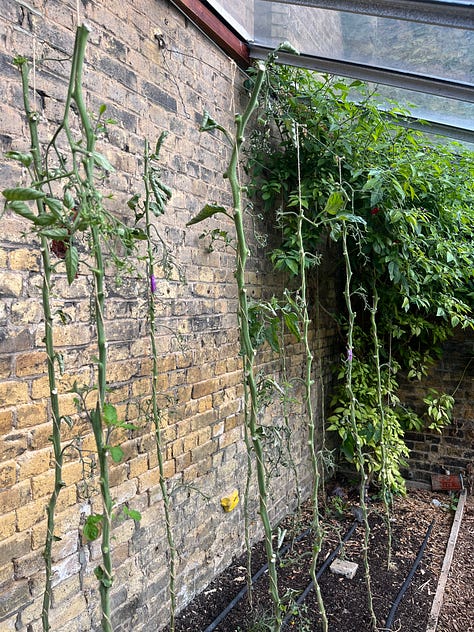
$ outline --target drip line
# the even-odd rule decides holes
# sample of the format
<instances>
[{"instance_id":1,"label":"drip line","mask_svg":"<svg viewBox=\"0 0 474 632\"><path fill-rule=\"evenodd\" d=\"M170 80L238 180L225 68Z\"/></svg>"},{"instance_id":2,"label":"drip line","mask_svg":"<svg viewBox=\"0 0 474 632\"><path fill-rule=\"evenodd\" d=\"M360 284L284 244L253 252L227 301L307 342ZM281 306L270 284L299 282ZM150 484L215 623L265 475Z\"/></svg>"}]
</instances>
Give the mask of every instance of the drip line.
<instances>
[{"instance_id":1,"label":"drip line","mask_svg":"<svg viewBox=\"0 0 474 632\"><path fill-rule=\"evenodd\" d=\"M224 620L227 615L243 597L244 597L248 590L248 584L240 590L240 591L221 613L213 621L203 632L213 632L220 623ZM307 529L296 537L296 538L282 548L279 553L279 557L285 555L293 544L300 541L310 533L311 529ZM266 563L251 577L251 582L252 584L258 580L268 569L268 563Z\"/></svg>"},{"instance_id":2,"label":"drip line","mask_svg":"<svg viewBox=\"0 0 474 632\"><path fill-rule=\"evenodd\" d=\"M398 594L393 604L386 622L384 630L390 630L392 626L395 615L402 598L410 584L422 558L430 535L434 524L434 519L430 524L417 556L413 565Z\"/></svg>"},{"instance_id":3,"label":"drip line","mask_svg":"<svg viewBox=\"0 0 474 632\"><path fill-rule=\"evenodd\" d=\"M355 520L339 544L326 559L316 574L316 578L318 581L327 568L332 562L344 544L350 539L359 523L359 521ZM310 583L296 601L296 606L300 606L305 600L314 585L312 581ZM282 629L294 617L294 613L290 612L285 618L282 623Z\"/></svg>"}]
</instances>

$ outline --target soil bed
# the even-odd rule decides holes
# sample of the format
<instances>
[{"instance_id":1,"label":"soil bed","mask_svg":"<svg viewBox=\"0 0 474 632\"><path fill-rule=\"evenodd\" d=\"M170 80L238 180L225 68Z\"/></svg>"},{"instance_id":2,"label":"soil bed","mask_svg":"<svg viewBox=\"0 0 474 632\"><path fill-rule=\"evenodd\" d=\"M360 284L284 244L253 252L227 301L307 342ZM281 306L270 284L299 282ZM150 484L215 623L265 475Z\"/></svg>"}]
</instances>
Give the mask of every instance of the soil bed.
<instances>
[{"instance_id":1,"label":"soil bed","mask_svg":"<svg viewBox=\"0 0 474 632\"><path fill-rule=\"evenodd\" d=\"M392 548L390 569L388 569L387 527L382 503L371 502L369 508L370 535L369 558L373 603L379 630L383 630L392 604L411 569L430 524L435 521L422 559L397 611L392 626L393 631L425 632L428 618L449 535L453 514L449 495L421 490L410 490L405 498L397 498L391 513ZM359 564L354 579L346 579L327 570L319 579L328 618L330 632L365 632L371 629L362 551L364 530L360 524L337 557ZM203 632L246 584L246 555L238 559L180 614L176 622L176 632ZM245 596L216 628L217 632L255 632L269 630L271 603L268 592L267 573L255 583L252 593L253 606ZM311 559L311 534L293 545L281 561L278 571L280 595L288 601L296 599L309 584L309 567ZM329 500L328 506L333 508L324 519L325 537L318 568L339 543L354 521L353 511L356 507L356 498L349 498L342 503ZM284 630L321 632L322 628L314 591L311 592L294 617L285 625ZM296 529L291 518L280 527L289 530L284 543L308 528L310 513L307 505L303 510ZM258 543L252 550L252 575L266 562L262 544ZM469 628L444 627L442 632L461 631L466 632ZM343 511L335 518L335 510Z\"/></svg>"}]
</instances>

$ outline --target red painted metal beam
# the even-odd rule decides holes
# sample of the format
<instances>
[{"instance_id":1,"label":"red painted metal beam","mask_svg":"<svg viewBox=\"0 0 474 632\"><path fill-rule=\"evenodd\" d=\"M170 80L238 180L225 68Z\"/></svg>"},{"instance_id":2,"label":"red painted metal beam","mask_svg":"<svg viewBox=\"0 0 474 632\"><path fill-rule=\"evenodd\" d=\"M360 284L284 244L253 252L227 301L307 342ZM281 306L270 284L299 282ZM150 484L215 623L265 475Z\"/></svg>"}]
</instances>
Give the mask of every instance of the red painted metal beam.
<instances>
[{"instance_id":1,"label":"red painted metal beam","mask_svg":"<svg viewBox=\"0 0 474 632\"><path fill-rule=\"evenodd\" d=\"M249 47L240 39L209 9L199 0L171 0L178 8L235 61L241 67L246 68L250 66Z\"/></svg>"}]
</instances>

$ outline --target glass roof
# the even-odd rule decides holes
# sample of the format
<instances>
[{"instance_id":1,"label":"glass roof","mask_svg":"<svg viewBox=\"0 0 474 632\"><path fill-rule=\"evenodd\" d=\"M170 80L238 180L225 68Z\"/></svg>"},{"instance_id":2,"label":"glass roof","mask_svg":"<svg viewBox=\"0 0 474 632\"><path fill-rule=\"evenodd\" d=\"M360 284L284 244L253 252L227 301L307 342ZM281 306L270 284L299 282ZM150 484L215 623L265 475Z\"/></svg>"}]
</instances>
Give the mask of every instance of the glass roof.
<instances>
[{"instance_id":1,"label":"glass roof","mask_svg":"<svg viewBox=\"0 0 474 632\"><path fill-rule=\"evenodd\" d=\"M354 0L292 0L288 2L264 0L209 0L208 4L249 44L251 56L261 58L283 41L287 41L300 51L300 57L286 53L279 56L280 61L338 75L361 79L379 84L382 95L412 106L413 115L441 125L438 131L467 140L474 141L474 0L375 0L371 2Z\"/></svg>"}]
</instances>

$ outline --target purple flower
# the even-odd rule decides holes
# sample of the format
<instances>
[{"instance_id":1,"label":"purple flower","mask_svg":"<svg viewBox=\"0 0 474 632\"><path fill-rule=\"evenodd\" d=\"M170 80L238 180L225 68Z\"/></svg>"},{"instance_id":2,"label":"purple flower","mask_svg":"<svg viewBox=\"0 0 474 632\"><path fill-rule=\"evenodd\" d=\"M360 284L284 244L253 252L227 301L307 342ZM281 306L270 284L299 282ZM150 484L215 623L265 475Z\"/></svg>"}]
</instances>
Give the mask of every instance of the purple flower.
<instances>
[{"instance_id":1,"label":"purple flower","mask_svg":"<svg viewBox=\"0 0 474 632\"><path fill-rule=\"evenodd\" d=\"M153 294L155 293L157 289L157 285L155 276L152 273L150 276L150 285L151 293Z\"/></svg>"},{"instance_id":2,"label":"purple flower","mask_svg":"<svg viewBox=\"0 0 474 632\"><path fill-rule=\"evenodd\" d=\"M353 358L353 352L352 348L348 348L347 351L347 360L348 362L352 362Z\"/></svg>"}]
</instances>

